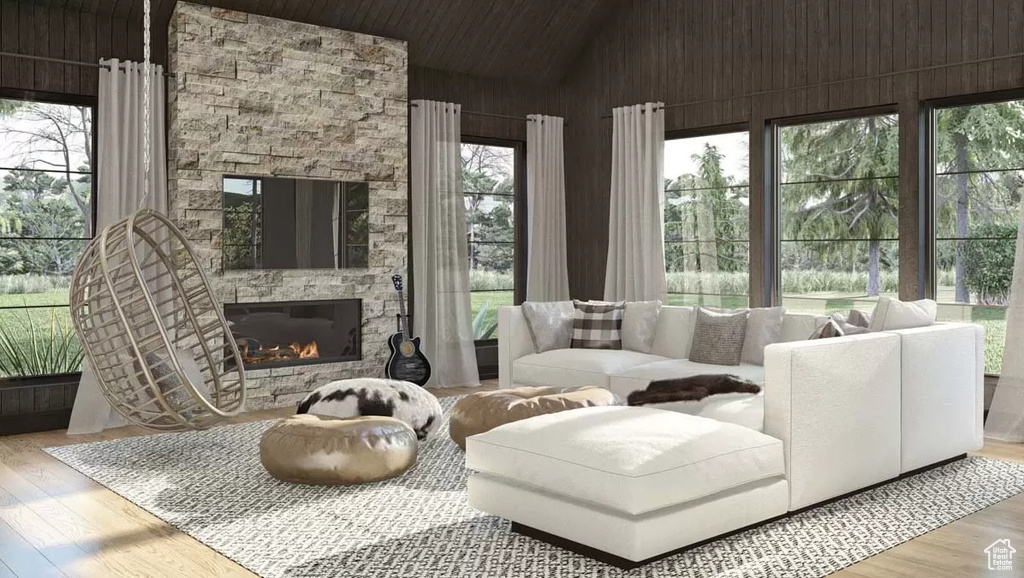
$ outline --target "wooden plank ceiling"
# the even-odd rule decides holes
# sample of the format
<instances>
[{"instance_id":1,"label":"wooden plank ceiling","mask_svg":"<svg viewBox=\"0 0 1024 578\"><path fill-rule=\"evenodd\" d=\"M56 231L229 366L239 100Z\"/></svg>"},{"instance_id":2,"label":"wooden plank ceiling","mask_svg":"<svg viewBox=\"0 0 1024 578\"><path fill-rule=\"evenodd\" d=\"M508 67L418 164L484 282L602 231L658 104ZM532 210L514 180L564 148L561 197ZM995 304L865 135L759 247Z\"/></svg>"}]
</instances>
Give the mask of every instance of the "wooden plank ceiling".
<instances>
[{"instance_id":1,"label":"wooden plank ceiling","mask_svg":"<svg viewBox=\"0 0 1024 578\"><path fill-rule=\"evenodd\" d=\"M608 17L623 0L191 0L198 3L290 20L406 40L409 44L411 65L463 73L481 77L500 78L535 84L548 85L560 81L590 38L596 35ZM143 0L42 0L48 5L141 21ZM164 30L176 0L151 0L155 30Z\"/></svg>"}]
</instances>

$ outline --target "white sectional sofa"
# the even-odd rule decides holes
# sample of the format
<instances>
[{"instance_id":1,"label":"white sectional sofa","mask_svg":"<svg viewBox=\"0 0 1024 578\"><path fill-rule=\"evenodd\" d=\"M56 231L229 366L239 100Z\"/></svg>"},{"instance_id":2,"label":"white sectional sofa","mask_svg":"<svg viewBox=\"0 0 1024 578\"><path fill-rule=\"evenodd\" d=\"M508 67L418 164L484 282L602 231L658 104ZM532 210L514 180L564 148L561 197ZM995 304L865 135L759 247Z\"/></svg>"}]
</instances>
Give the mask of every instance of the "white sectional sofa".
<instances>
[{"instance_id":1,"label":"white sectional sofa","mask_svg":"<svg viewBox=\"0 0 1024 578\"><path fill-rule=\"evenodd\" d=\"M698 403L660 404L658 408L590 407L544 415L510 423L466 439L467 467L475 470L468 483L469 502L474 508L510 519L514 530L628 569L696 543L877 484L982 448L984 334L980 325L944 323L918 328L812 340L807 339L828 319L819 315L785 314L781 341L764 348L764 365L716 366L688 361L696 314L691 307L661 307L651 353L622 350L562 349L536 353L524 317L518 306L499 310L500 386L601 386L623 397L655 380L713 373L732 373L762 384L762 393L713 395Z\"/></svg>"},{"instance_id":2,"label":"white sectional sofa","mask_svg":"<svg viewBox=\"0 0 1024 578\"><path fill-rule=\"evenodd\" d=\"M524 386L602 386L624 397L653 380L711 373L730 373L763 384L760 395L732 394L712 396L697 404L688 403L686 411L695 415L749 427L783 441L792 511L982 448L984 329L974 324L940 323L927 327L816 340L807 340L828 318L822 316L786 313L780 342L765 348L765 365L716 366L687 361L695 322L693 307L661 307L652 353L621 350L562 349L535 354L525 319L518 307L504 307L498 312L499 382L501 388Z\"/></svg>"}]
</instances>

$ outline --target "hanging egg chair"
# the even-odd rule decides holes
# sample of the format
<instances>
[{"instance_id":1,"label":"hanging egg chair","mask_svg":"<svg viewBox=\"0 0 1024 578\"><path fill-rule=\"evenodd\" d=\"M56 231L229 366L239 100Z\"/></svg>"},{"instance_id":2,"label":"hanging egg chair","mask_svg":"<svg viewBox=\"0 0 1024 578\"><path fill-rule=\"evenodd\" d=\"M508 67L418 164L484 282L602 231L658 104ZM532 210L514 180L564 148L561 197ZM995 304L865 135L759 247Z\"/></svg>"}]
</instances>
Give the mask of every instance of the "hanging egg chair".
<instances>
[{"instance_id":1,"label":"hanging egg chair","mask_svg":"<svg viewBox=\"0 0 1024 578\"><path fill-rule=\"evenodd\" d=\"M112 407L131 422L155 430L175 431L206 428L243 410L245 386L242 358L218 300L214 297L207 277L181 231L162 214L143 209L105 228L86 248L71 280L71 311L73 324L102 390Z\"/></svg>"},{"instance_id":2,"label":"hanging egg chair","mask_svg":"<svg viewBox=\"0 0 1024 578\"><path fill-rule=\"evenodd\" d=\"M218 300L214 298L209 281L182 232L160 213L142 209L107 227L88 244L72 276L70 296L72 323L103 393L113 408L132 423L155 430L176 431L207 428L244 409L245 385L242 359ZM141 207L151 193L151 143L152 109L150 101L151 2L144 0L143 15L144 78L143 83L143 158L144 192Z\"/></svg>"}]
</instances>

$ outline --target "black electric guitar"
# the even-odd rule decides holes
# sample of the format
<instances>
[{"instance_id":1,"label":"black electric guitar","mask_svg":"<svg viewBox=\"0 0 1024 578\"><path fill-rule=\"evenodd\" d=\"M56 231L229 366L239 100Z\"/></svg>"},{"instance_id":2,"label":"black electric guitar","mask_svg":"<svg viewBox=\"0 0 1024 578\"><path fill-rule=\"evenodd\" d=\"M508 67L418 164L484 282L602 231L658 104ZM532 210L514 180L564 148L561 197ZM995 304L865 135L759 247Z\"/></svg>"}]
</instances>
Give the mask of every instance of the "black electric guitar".
<instances>
[{"instance_id":1,"label":"black electric guitar","mask_svg":"<svg viewBox=\"0 0 1024 578\"><path fill-rule=\"evenodd\" d=\"M401 275L393 275L392 279L399 298L401 331L392 335L387 342L391 352L385 368L385 374L390 379L400 380L415 383L421 386L425 385L430 378L431 370L429 363L420 349L420 337L410 338L408 326L408 320L403 292L403 283Z\"/></svg>"}]
</instances>

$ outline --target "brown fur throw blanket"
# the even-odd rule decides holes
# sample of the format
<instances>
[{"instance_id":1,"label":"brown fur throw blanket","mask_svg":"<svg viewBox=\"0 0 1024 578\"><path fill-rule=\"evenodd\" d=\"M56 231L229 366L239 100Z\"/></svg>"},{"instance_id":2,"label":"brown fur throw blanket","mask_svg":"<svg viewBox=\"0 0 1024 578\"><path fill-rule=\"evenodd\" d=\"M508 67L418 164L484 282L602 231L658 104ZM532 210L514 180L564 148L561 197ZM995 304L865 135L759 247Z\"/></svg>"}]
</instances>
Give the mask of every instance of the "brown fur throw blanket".
<instances>
[{"instance_id":1,"label":"brown fur throw blanket","mask_svg":"<svg viewBox=\"0 0 1024 578\"><path fill-rule=\"evenodd\" d=\"M761 387L753 382L742 379L735 375L727 374L706 374L687 377L659 380L651 382L645 390L634 391L628 395L627 402L629 406L639 406L653 404L683 401L699 401L711 395L729 393L745 393L756 394L761 391Z\"/></svg>"}]
</instances>

